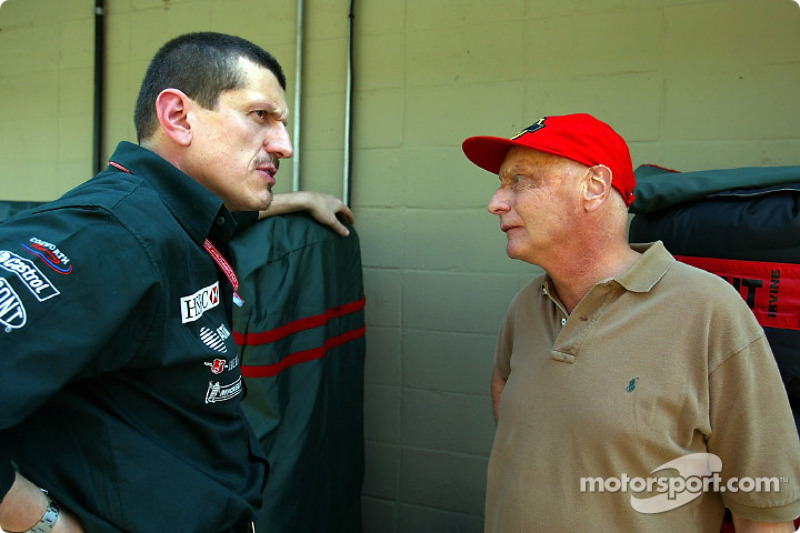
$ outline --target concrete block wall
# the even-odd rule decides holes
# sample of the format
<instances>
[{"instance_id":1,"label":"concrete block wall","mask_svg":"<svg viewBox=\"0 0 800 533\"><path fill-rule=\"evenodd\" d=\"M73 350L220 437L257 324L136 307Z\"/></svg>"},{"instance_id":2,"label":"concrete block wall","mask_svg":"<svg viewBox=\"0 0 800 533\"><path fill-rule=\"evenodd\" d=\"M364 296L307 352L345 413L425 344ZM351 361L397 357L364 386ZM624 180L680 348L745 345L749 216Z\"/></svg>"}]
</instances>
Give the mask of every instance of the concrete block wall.
<instances>
[{"instance_id":1,"label":"concrete block wall","mask_svg":"<svg viewBox=\"0 0 800 533\"><path fill-rule=\"evenodd\" d=\"M362 496L366 533L482 532L485 473L494 430L488 390L496 333L511 297L538 269L505 258L505 239L486 206L497 179L469 164L459 149L464 138L478 134L510 136L545 115L584 111L610 122L630 143L634 164L653 163L680 170L800 164L800 6L789 0L355 0L352 198L362 245L367 295L368 345L365 398L367 468ZM17 200L50 199L87 178L91 168L92 0L8 0L0 12L0 197ZM288 103L294 100L296 0L108 0L107 154L120 139L135 140L131 117L138 86L150 57L165 40L184 31L213 30L238 33L275 53L289 77ZM342 195L348 0L306 0L305 13L300 163L302 187ZM279 172L277 191L290 191L291 162Z\"/></svg>"},{"instance_id":2,"label":"concrete block wall","mask_svg":"<svg viewBox=\"0 0 800 533\"><path fill-rule=\"evenodd\" d=\"M92 107L91 93L93 74L93 23L80 2L60 2L50 1L30 10L23 2L5 4L0 13L0 131L0 195L5 199L36 200L56 182L55 175L87 175L91 171ZM62 187L50 195L65 192L69 187Z\"/></svg>"}]
</instances>

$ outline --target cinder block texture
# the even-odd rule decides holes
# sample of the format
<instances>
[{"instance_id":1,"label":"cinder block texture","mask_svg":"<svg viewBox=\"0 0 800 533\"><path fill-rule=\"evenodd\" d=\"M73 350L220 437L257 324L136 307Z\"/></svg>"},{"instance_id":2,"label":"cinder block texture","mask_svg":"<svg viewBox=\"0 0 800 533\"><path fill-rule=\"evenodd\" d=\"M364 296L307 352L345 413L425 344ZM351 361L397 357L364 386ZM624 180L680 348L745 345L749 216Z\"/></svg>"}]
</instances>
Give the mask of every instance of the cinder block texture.
<instances>
[{"instance_id":1,"label":"cinder block texture","mask_svg":"<svg viewBox=\"0 0 800 533\"><path fill-rule=\"evenodd\" d=\"M478 456L405 448L402 455L400 486L400 502L476 516L482 515L484 506L486 459Z\"/></svg>"},{"instance_id":2,"label":"cinder block texture","mask_svg":"<svg viewBox=\"0 0 800 533\"><path fill-rule=\"evenodd\" d=\"M485 530L482 517L467 514L436 510L429 507L412 505L401 505L399 531L418 533L481 533Z\"/></svg>"},{"instance_id":3,"label":"cinder block texture","mask_svg":"<svg viewBox=\"0 0 800 533\"><path fill-rule=\"evenodd\" d=\"M610 123L629 141L634 165L651 163L680 170L800 164L800 97L800 7L793 0L423 0L376 0L357 2L353 21L351 152L345 155L349 1L305 0L302 73L295 62L297 0L108 0L104 153L109 154L119 140L135 140L131 115L141 79L152 55L164 41L186 31L213 30L237 33L269 49L283 64L288 80L287 101L293 106L297 74L302 74L299 160L302 188L342 195L344 160L349 155L351 203L361 241L368 321L365 405L367 463L362 510L365 533L480 532L485 471L494 426L488 392L496 334L512 296L540 269L508 258L497 218L485 211L498 179L466 161L460 143L471 135L511 136L544 115L587 111ZM0 9L0 195L6 200L48 200L87 179L91 171L94 19L92 0L7 0ZM293 163L284 162L276 191L290 191Z\"/></svg>"}]
</instances>

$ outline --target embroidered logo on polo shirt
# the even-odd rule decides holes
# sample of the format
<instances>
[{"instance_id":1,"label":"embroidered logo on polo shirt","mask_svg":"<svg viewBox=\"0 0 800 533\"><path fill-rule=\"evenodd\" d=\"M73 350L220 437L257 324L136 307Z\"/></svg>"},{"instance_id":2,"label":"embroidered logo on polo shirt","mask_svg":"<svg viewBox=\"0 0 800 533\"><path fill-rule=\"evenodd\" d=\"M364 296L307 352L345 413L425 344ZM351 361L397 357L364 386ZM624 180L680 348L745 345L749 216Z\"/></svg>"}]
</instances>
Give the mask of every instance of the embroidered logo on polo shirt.
<instances>
[{"instance_id":1,"label":"embroidered logo on polo shirt","mask_svg":"<svg viewBox=\"0 0 800 533\"><path fill-rule=\"evenodd\" d=\"M27 317L25 308L22 303L19 297L10 285L4 278L0 278L0 323L5 327L6 333L14 329L21 329L26 323Z\"/></svg>"},{"instance_id":2,"label":"embroidered logo on polo shirt","mask_svg":"<svg viewBox=\"0 0 800 533\"><path fill-rule=\"evenodd\" d=\"M193 294L180 298L180 306L182 323L186 323L198 320L205 312L219 305L220 301L219 281L214 283L197 291Z\"/></svg>"},{"instance_id":3,"label":"embroidered logo on polo shirt","mask_svg":"<svg viewBox=\"0 0 800 533\"><path fill-rule=\"evenodd\" d=\"M38 301L42 302L60 294L47 277L36 267L32 261L23 258L12 252L5 250L0 250L0 267L16 275L28 289Z\"/></svg>"},{"instance_id":4,"label":"embroidered logo on polo shirt","mask_svg":"<svg viewBox=\"0 0 800 533\"><path fill-rule=\"evenodd\" d=\"M637 383L640 378L639 377L635 377L630 380L625 390L628 394L632 393L636 390L637 386Z\"/></svg>"},{"instance_id":5,"label":"embroidered logo on polo shirt","mask_svg":"<svg viewBox=\"0 0 800 533\"><path fill-rule=\"evenodd\" d=\"M207 404L230 400L242 393L242 380L241 376L233 383L228 385L221 385L220 382L209 382L209 387L206 394L205 403Z\"/></svg>"},{"instance_id":6,"label":"embroidered logo on polo shirt","mask_svg":"<svg viewBox=\"0 0 800 533\"><path fill-rule=\"evenodd\" d=\"M58 273L66 275L72 273L72 266L69 258L58 249L54 244L32 237L29 241L30 245L24 244L20 245L27 251L37 256L49 267Z\"/></svg>"}]
</instances>

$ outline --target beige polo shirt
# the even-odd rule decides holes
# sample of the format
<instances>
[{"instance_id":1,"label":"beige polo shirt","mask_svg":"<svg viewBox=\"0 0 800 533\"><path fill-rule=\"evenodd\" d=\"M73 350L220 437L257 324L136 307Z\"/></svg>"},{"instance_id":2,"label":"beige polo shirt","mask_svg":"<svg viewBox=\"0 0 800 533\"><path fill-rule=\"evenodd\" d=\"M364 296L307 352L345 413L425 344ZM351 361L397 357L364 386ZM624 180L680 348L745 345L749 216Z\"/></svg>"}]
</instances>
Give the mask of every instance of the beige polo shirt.
<instances>
[{"instance_id":1,"label":"beige polo shirt","mask_svg":"<svg viewBox=\"0 0 800 533\"><path fill-rule=\"evenodd\" d=\"M644 254L625 274L597 284L568 316L545 275L525 286L514 299L499 336L496 360L497 370L508 379L501 398L499 420L489 465L486 508L486 532L587 531L718 532L725 506L750 519L770 521L791 520L800 514L800 445L784 389L763 331L738 293L720 277L675 261L660 243L633 247ZM665 494L656 483L639 493L648 479L691 476L686 470L658 469L672 460L711 452L721 459L721 492L713 492L714 484L693 492L697 496L679 506L681 494ZM779 480L767 490L730 492L737 480L759 477ZM652 496L648 512L634 509L632 497L639 501Z\"/></svg>"}]
</instances>

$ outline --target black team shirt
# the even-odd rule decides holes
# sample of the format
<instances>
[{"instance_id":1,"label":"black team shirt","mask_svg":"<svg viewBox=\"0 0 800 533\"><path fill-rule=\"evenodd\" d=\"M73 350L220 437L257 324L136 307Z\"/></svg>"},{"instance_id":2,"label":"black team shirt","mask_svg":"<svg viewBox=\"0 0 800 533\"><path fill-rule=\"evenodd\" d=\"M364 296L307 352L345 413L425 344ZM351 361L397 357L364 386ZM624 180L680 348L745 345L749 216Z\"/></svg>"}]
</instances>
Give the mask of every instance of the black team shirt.
<instances>
[{"instance_id":1,"label":"black team shirt","mask_svg":"<svg viewBox=\"0 0 800 533\"><path fill-rule=\"evenodd\" d=\"M256 220L256 213L230 214L220 199L157 155L125 141L119 145L107 170L55 201L17 215L0 224L0 358L4 367L0 377L0 498L13 483L13 466L75 513L89 532L219 531L255 517L269 468L238 405L245 392L231 328L233 293L231 282L204 245L207 241L225 257L233 233Z\"/></svg>"}]
</instances>

